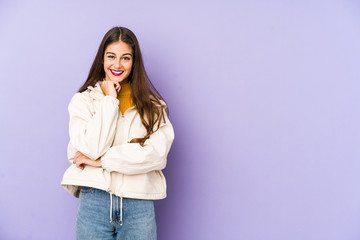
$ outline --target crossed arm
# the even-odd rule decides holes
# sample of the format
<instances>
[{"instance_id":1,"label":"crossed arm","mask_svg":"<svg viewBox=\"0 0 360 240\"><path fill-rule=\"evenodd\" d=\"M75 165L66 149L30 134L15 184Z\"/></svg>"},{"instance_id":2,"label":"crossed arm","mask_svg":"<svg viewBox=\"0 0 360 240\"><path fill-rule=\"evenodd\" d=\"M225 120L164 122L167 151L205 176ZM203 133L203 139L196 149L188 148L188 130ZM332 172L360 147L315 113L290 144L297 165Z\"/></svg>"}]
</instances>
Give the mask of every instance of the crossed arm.
<instances>
[{"instance_id":1,"label":"crossed arm","mask_svg":"<svg viewBox=\"0 0 360 240\"><path fill-rule=\"evenodd\" d=\"M115 171L130 175L135 174L139 174L162 169L166 166L166 159L174 138L173 127L165 115L167 121L156 131L145 142L143 146L137 143L123 143L109 148L103 155L98 157L97 160L93 160L87 156L75 149L72 155L77 168L84 169L84 165L89 165L95 167L100 167L110 172Z\"/></svg>"},{"instance_id":2,"label":"crossed arm","mask_svg":"<svg viewBox=\"0 0 360 240\"><path fill-rule=\"evenodd\" d=\"M110 171L118 171L127 174L136 174L164 168L166 164L166 157L174 138L174 134L172 126L165 113L165 121L155 133L154 132L142 147L137 143L126 143L116 146L111 146L114 140L118 114L119 114L118 104L118 100L108 94L100 101L100 105L95 114L91 108L86 95L79 93L74 96L69 106L70 120L69 131L71 140L70 144L74 151L69 156L69 161L73 157L73 163L80 169L84 169L86 165L94 167L100 167Z\"/></svg>"}]
</instances>

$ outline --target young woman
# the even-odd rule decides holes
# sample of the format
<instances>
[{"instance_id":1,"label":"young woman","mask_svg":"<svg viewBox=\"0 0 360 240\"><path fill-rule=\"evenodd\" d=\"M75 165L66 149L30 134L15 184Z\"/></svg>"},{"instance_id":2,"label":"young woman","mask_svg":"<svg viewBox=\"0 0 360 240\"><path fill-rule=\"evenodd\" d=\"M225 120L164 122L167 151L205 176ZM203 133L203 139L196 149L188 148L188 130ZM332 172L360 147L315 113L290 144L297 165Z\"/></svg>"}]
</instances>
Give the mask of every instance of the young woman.
<instances>
[{"instance_id":1,"label":"young woman","mask_svg":"<svg viewBox=\"0 0 360 240\"><path fill-rule=\"evenodd\" d=\"M68 145L68 158L71 164L63 176L62 186L72 194L80 199L75 228L77 239L156 239L156 226L153 200L166 198L166 184L164 176L161 170L165 168L167 156L174 138L173 128L168 118L165 102L150 81L146 74L137 38L129 29L122 27L114 27L106 33L101 43L85 83L73 97L68 107L70 118L69 127L70 141Z\"/></svg>"}]
</instances>

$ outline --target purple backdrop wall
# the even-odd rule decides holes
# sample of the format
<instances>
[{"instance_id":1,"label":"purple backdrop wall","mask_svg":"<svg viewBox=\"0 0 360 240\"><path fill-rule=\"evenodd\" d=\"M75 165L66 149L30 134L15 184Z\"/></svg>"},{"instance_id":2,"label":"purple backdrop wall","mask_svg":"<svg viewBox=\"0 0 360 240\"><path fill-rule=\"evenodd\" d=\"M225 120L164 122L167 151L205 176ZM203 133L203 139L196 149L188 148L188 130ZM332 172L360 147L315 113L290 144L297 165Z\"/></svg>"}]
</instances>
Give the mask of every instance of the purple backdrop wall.
<instances>
[{"instance_id":1,"label":"purple backdrop wall","mask_svg":"<svg viewBox=\"0 0 360 240\"><path fill-rule=\"evenodd\" d=\"M139 38L149 75L170 106L170 116L175 128L176 137L165 172L168 182L168 198L156 203L159 239L181 240L186 239L306 240L360 240L360 147L360 78L360 4L356 1L186 1L56 1L0 1L0 40L1 112L0 223L0 239L74 239L73 229L78 201L60 187L61 176L67 167L66 148L68 140L68 120L67 103L85 79L103 34L112 26L121 25L131 28Z\"/></svg>"}]
</instances>

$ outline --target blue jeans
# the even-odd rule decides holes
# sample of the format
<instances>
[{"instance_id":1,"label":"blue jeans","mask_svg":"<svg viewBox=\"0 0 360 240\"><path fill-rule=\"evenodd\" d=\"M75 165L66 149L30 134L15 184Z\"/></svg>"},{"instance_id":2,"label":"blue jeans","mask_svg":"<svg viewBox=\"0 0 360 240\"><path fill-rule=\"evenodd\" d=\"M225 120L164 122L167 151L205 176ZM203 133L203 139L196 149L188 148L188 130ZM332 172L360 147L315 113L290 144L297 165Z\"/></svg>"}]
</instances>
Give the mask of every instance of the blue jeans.
<instances>
[{"instance_id":1,"label":"blue jeans","mask_svg":"<svg viewBox=\"0 0 360 240\"><path fill-rule=\"evenodd\" d=\"M75 228L76 235L76 239L81 240L87 240L100 239L102 240L113 239L157 240L155 219L154 204L152 200L147 200L124 198L121 205L121 198L112 194L112 200L111 202L109 193L98 189L86 187L82 187L79 198L79 204ZM122 217L122 224L119 222ZM112 212L110 216L110 208Z\"/></svg>"}]
</instances>

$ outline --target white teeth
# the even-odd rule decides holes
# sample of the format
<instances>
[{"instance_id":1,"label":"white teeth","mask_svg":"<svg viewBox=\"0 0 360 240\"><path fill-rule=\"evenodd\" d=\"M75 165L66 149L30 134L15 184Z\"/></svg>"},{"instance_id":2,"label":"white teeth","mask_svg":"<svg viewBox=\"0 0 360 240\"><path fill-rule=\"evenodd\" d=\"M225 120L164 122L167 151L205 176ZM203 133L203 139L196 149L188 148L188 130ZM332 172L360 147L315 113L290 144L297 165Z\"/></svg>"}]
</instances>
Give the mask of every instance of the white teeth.
<instances>
[{"instance_id":1,"label":"white teeth","mask_svg":"<svg viewBox=\"0 0 360 240\"><path fill-rule=\"evenodd\" d=\"M123 72L124 71L120 71L112 70L112 72L116 73L114 74L119 74Z\"/></svg>"}]
</instances>

